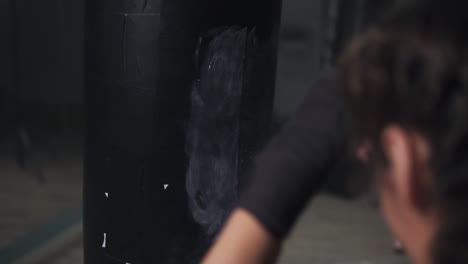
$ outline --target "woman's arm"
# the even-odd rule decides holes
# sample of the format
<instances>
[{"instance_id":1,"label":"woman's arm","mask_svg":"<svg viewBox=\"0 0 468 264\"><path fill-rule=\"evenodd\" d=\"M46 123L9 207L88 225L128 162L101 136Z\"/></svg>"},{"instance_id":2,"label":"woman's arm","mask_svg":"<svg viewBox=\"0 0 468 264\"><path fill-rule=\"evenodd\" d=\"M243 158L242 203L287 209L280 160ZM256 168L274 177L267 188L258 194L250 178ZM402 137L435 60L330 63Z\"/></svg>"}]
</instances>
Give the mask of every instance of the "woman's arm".
<instances>
[{"instance_id":1,"label":"woman's arm","mask_svg":"<svg viewBox=\"0 0 468 264\"><path fill-rule=\"evenodd\" d=\"M256 218L247 211L243 209L236 209L230 218L214 246L210 251L202 263L209 264L261 264L274 263L278 255L281 243L271 235L267 231L256 219Z\"/></svg>"},{"instance_id":2,"label":"woman's arm","mask_svg":"<svg viewBox=\"0 0 468 264\"><path fill-rule=\"evenodd\" d=\"M254 163L250 176L251 180L243 191L240 197L239 206L231 216L214 246L211 250L203 263L208 264L253 264L274 263L279 253L281 242L288 234L310 198L322 188L334 164L337 160L337 155L344 155L343 124L344 124L342 107L338 92L338 80L335 72L331 71L323 74L312 86L303 103L284 126L281 131L257 157Z\"/></svg>"}]
</instances>

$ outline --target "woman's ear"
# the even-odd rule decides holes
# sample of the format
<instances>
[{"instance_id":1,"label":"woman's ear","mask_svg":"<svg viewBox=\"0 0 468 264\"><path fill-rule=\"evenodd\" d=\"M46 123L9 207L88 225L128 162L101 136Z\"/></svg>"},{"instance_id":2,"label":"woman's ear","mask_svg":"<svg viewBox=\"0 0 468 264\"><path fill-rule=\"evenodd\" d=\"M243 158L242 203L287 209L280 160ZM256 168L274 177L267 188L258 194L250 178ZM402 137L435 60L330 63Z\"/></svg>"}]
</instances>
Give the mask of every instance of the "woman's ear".
<instances>
[{"instance_id":1,"label":"woman's ear","mask_svg":"<svg viewBox=\"0 0 468 264\"><path fill-rule=\"evenodd\" d=\"M399 204L407 202L410 200L410 185L413 168L412 169L413 164L410 144L408 136L400 127L394 126L389 126L384 129L381 136L381 145L387 162L386 167L386 171L382 184L383 191L396 202Z\"/></svg>"},{"instance_id":2,"label":"woman's ear","mask_svg":"<svg viewBox=\"0 0 468 264\"><path fill-rule=\"evenodd\" d=\"M433 212L434 205L433 200L434 193L433 188L433 175L431 171L430 162L430 156L431 154L430 147L426 139L420 134L415 133L411 135L413 148L414 162L415 165L411 184L413 200L415 208L419 209L421 213L425 214L425 215Z\"/></svg>"},{"instance_id":3,"label":"woman's ear","mask_svg":"<svg viewBox=\"0 0 468 264\"><path fill-rule=\"evenodd\" d=\"M388 162L387 166L388 168L385 182L387 191L403 205L409 206L416 210L420 213L425 214L431 207L431 196L430 171L428 166L429 148L426 141L422 136L405 130L397 126L390 126L385 128L382 134L382 147Z\"/></svg>"}]
</instances>

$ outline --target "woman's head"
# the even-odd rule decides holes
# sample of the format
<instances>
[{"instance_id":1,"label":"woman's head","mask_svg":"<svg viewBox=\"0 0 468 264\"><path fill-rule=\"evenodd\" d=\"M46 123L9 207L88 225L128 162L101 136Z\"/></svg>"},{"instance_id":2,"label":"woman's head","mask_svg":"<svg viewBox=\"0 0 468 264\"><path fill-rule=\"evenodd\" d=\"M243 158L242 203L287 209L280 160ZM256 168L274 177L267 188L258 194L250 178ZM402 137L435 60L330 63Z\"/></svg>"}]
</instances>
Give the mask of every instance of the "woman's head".
<instances>
[{"instance_id":1,"label":"woman's head","mask_svg":"<svg viewBox=\"0 0 468 264\"><path fill-rule=\"evenodd\" d=\"M415 2L394 10L380 22L353 41L342 59L341 65L346 97L353 117L357 139L372 144L371 164L374 168L382 200L383 211L391 229L404 244L414 262L423 263L468 263L468 201L468 18L466 1L447 0L443 1L429 0Z\"/></svg>"}]
</instances>

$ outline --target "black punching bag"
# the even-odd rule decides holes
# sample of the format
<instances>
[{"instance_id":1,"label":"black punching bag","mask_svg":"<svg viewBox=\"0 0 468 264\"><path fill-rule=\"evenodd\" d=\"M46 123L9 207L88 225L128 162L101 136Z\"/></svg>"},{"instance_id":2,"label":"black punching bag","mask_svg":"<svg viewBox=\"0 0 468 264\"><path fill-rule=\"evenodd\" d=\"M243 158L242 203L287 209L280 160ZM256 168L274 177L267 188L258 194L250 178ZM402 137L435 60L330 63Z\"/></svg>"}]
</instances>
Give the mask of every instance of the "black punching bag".
<instances>
[{"instance_id":1,"label":"black punching bag","mask_svg":"<svg viewBox=\"0 0 468 264\"><path fill-rule=\"evenodd\" d=\"M277 43L281 0L87 0L86 5L86 135L84 201L84 236L85 264L198 263L225 221L247 179L243 178L251 160L267 137L272 110L275 79Z\"/></svg>"}]
</instances>

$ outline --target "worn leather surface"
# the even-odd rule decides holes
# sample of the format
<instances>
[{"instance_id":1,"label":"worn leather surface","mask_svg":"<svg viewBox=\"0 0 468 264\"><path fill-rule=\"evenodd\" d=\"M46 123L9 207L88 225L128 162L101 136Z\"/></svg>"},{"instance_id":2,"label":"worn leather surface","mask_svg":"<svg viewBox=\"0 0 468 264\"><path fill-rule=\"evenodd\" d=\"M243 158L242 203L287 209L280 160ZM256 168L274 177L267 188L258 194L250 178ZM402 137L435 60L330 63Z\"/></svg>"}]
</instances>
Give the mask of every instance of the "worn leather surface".
<instances>
[{"instance_id":1,"label":"worn leather surface","mask_svg":"<svg viewBox=\"0 0 468 264\"><path fill-rule=\"evenodd\" d=\"M201 226L195 222L189 207L189 199L185 187L189 156L186 150L187 131L190 117L190 91L197 74L194 57L199 37L214 28L234 26L244 27L256 31L258 42L246 69L250 74L243 84L240 112L239 149L239 176L247 168L251 158L267 135L272 110L276 63L277 32L279 27L280 1L258 0L254 1L174 0L89 0L86 4L85 71L86 77L86 136L84 202L85 264L125 263L197 263L209 245L211 238ZM238 188L242 188L244 179L240 176ZM107 243L103 249L104 235Z\"/></svg>"}]
</instances>

